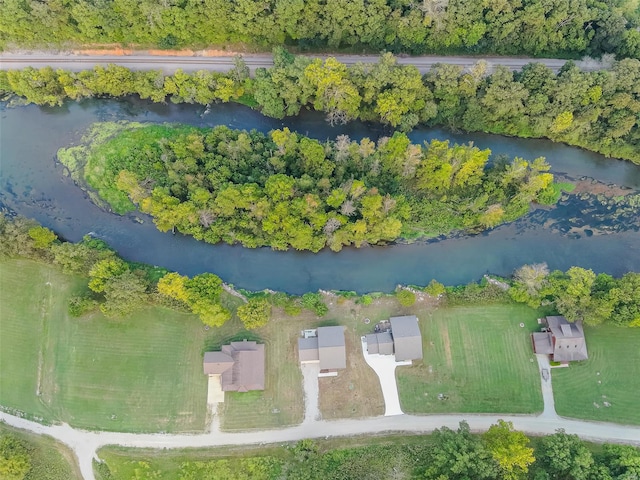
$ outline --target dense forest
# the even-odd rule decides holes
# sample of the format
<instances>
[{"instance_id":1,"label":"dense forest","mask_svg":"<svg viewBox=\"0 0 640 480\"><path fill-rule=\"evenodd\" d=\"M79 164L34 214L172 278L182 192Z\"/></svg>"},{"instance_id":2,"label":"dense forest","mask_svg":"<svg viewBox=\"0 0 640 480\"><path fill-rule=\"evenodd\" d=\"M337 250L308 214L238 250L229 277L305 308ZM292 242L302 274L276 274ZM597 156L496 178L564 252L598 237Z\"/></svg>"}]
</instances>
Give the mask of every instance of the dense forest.
<instances>
[{"instance_id":1,"label":"dense forest","mask_svg":"<svg viewBox=\"0 0 640 480\"><path fill-rule=\"evenodd\" d=\"M417 54L431 52L495 53L517 55L556 56L597 55L614 52L619 57L640 57L640 13L637 2L630 0L505 0L486 2L471 0L306 0L168 0L161 2L150 0L135 1L119 0L57 0L44 2L36 0L1 0L0 5L0 46L33 46L104 43L131 44L167 48L238 44L260 49L286 44L304 50L348 48L354 51L387 51Z\"/></svg>"},{"instance_id":2,"label":"dense forest","mask_svg":"<svg viewBox=\"0 0 640 480\"><path fill-rule=\"evenodd\" d=\"M398 65L391 54L384 55L377 64L360 64L348 67L331 58L324 61L291 55L282 49L275 49L273 68L256 70L254 78L249 78L249 70L240 58L236 58L236 66L226 74L203 71L189 74L179 71L172 75L164 75L158 71L132 71L119 66L100 67L76 73L48 68L0 72L0 94L16 94L35 104L59 105L66 99L80 100L84 98L106 96L117 97L134 94L158 102L210 104L214 102L237 101L260 109L266 115L279 118L298 114L303 107L325 112L329 123L340 123L355 119L380 122L392 128L407 131L420 124L441 125L454 130L479 131L525 137L544 137L578 146L604 154L640 163L640 60L628 59L615 63L610 71L583 72L569 62L557 75L542 64L529 64L517 73L501 67L488 76L485 64L479 63L468 72L455 65L439 65L423 76L415 67Z\"/></svg>"},{"instance_id":3,"label":"dense forest","mask_svg":"<svg viewBox=\"0 0 640 480\"><path fill-rule=\"evenodd\" d=\"M151 215L160 231L176 230L209 243L239 243L248 247L270 246L275 249L319 250L327 246L336 252L347 245L377 244L408 237L440 235L455 230L479 231L519 217L528 212L530 202L554 203L559 195L544 158L528 161L517 157L510 162L500 159L488 166L490 151L435 140L423 145L412 144L405 134L397 133L374 142L367 138L357 142L344 135L333 141L320 142L283 129L267 134L234 130L221 126L209 129L181 126L102 123L93 126L93 140L87 145L60 150L59 159L73 170L83 168L85 180L114 211L121 213L137 208Z\"/></svg>"}]
</instances>

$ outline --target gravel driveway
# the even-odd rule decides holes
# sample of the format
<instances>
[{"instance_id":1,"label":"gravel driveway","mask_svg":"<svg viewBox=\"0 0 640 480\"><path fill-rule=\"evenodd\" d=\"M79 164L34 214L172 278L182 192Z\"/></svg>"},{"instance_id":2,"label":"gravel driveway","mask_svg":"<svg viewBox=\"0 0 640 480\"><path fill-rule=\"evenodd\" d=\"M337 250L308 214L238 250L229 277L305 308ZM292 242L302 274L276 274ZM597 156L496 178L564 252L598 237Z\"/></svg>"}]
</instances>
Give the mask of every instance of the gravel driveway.
<instances>
[{"instance_id":1,"label":"gravel driveway","mask_svg":"<svg viewBox=\"0 0 640 480\"><path fill-rule=\"evenodd\" d=\"M320 420L321 417L319 409L319 392L318 375L320 371L319 363L308 363L300 365L303 376L303 380L305 403L305 414L303 423L306 424Z\"/></svg>"}]
</instances>

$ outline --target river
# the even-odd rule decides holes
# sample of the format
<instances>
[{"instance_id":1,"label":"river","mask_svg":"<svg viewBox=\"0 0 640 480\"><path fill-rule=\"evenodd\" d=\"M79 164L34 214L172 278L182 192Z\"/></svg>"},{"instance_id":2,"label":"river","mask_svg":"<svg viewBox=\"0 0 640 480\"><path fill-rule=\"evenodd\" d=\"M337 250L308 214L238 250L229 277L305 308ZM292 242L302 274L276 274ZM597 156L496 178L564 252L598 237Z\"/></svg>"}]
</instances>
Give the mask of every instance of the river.
<instances>
[{"instance_id":1,"label":"river","mask_svg":"<svg viewBox=\"0 0 640 480\"><path fill-rule=\"evenodd\" d=\"M298 294L319 289L370 291L391 291L398 284L427 284L433 277L446 284L466 283L478 279L486 272L508 275L521 264L546 261L552 269L565 269L574 265L618 275L630 270L640 271L640 235L637 222L624 229L611 222L595 228L583 220L580 211L586 206L575 196L552 210L536 210L522 219L480 235L433 240L409 245L395 245L345 249L338 253L326 250L316 254L304 252L277 252L267 248L249 249L238 246L204 244L183 236L158 232L148 217L139 214L121 217L101 210L64 174L64 170L55 160L56 151L61 147L78 142L89 125L97 121L125 120L155 122L178 122L204 126L225 124L233 128L267 130L284 127L324 140L345 133L355 140L367 136L373 139L388 132L379 127L357 122L332 128L315 112L303 112L300 116L283 121L266 118L251 109L235 104L216 105L205 115L203 107L190 105L157 105L134 99L73 102L54 108L32 106L9 108L3 104L0 108L0 202L17 213L34 218L66 239L76 242L89 232L108 242L126 259L162 266L189 275L210 271L238 287L254 290L269 288ZM545 155L555 173L563 173L575 178L584 176L640 191L640 167L549 141L517 139L481 134L455 134L441 129L416 129L410 136L414 142L435 138L463 142L473 141L480 148L490 148L494 154L518 155L530 159Z\"/></svg>"}]
</instances>

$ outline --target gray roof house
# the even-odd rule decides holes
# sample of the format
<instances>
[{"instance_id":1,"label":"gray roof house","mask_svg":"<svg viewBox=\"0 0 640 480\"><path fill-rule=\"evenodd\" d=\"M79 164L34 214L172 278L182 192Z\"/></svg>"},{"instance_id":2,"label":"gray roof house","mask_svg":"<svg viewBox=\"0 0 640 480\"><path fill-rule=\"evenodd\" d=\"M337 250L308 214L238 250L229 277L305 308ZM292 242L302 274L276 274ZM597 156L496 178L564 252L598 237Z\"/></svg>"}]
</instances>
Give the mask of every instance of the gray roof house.
<instances>
[{"instance_id":1,"label":"gray roof house","mask_svg":"<svg viewBox=\"0 0 640 480\"><path fill-rule=\"evenodd\" d=\"M203 367L205 375L220 375L222 391L231 391L246 392L252 390L264 390L265 384L265 354L264 345L245 340L241 342L232 342L228 345L223 345L220 352L206 352L204 356Z\"/></svg>"},{"instance_id":2,"label":"gray roof house","mask_svg":"<svg viewBox=\"0 0 640 480\"><path fill-rule=\"evenodd\" d=\"M318 327L315 332L315 336L300 338L298 340L299 359L301 363L319 363L321 371L334 370L346 368L346 353L344 331L344 326L330 326L328 327Z\"/></svg>"},{"instance_id":3,"label":"gray roof house","mask_svg":"<svg viewBox=\"0 0 640 480\"><path fill-rule=\"evenodd\" d=\"M423 359L422 344L422 339L416 315L407 315L409 316L390 317L391 329L391 333L393 337L396 361L415 360Z\"/></svg>"},{"instance_id":4,"label":"gray roof house","mask_svg":"<svg viewBox=\"0 0 640 480\"><path fill-rule=\"evenodd\" d=\"M394 352L394 345L393 338L390 331L386 331L388 332L383 332L366 335L367 348L368 354L392 355Z\"/></svg>"},{"instance_id":5,"label":"gray roof house","mask_svg":"<svg viewBox=\"0 0 640 480\"><path fill-rule=\"evenodd\" d=\"M395 354L396 361L418 360L423 358L422 347L422 337L420 331L417 317L414 315L391 317L389 321L380 322L376 327L376 333L366 335L365 339L367 346L367 352L370 354L389 355Z\"/></svg>"},{"instance_id":6,"label":"gray roof house","mask_svg":"<svg viewBox=\"0 0 640 480\"><path fill-rule=\"evenodd\" d=\"M570 361L579 361L588 359L588 355L582 322L578 321L574 323L568 322L564 316L549 316L544 319L547 326L543 332L536 332L532 334L532 340L535 354L546 354L550 355L552 361L567 363Z\"/></svg>"}]
</instances>

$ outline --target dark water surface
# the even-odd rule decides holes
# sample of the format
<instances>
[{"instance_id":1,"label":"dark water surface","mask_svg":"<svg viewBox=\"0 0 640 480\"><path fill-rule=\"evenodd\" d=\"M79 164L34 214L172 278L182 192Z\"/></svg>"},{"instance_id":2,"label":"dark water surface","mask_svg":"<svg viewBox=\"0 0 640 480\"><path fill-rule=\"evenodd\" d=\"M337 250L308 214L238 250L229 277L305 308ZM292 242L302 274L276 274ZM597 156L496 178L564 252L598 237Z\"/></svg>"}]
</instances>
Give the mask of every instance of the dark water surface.
<instances>
[{"instance_id":1,"label":"dark water surface","mask_svg":"<svg viewBox=\"0 0 640 480\"><path fill-rule=\"evenodd\" d=\"M300 293L321 288L366 291L390 291L398 284L427 284L433 277L446 284L457 284L479 279L486 272L506 275L522 264L546 261L552 269L577 265L618 275L629 270L640 271L640 232L634 227L607 234L593 234L587 224L579 234L565 226L563 220L580 217L581 203L574 199L549 212L537 211L518 221L482 235L453 238L417 244L345 249L338 253L275 252L267 248L249 249L238 246L204 244L182 236L158 232L150 219L142 215L122 217L99 210L54 161L57 149L78 142L88 126L95 121L126 120L156 122L178 122L206 126L225 124L233 128L268 130L285 125L301 133L323 139L345 134L357 139L367 136L374 138L387 133L380 128L357 122L332 128L318 114L307 112L285 121L270 119L239 105L216 105L204 116L202 107L186 105L157 105L131 100L96 100L69 104L59 108L25 107L0 109L0 202L20 214L34 218L67 239L77 241L90 232L105 240L127 259L159 265L190 275L207 271L215 272L228 282L247 289L271 289ZM548 141L515 139L483 134L456 134L438 129L418 129L410 135L414 142L436 138L462 142L472 141L481 148L489 148L496 154L518 155L530 159L545 155L554 172L576 177L586 176L640 191L640 167Z\"/></svg>"}]
</instances>

